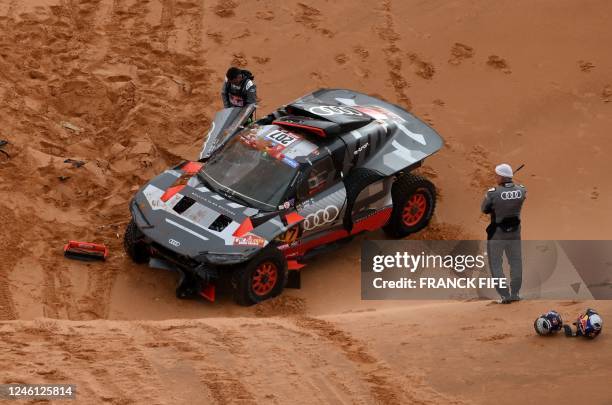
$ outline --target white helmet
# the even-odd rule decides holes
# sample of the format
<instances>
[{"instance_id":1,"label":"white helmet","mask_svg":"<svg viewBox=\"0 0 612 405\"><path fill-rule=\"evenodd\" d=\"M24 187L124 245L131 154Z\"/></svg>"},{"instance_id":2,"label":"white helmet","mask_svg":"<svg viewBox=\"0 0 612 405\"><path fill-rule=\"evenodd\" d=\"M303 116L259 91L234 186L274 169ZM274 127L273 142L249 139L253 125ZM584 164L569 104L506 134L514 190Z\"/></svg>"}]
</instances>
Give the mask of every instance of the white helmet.
<instances>
[{"instance_id":1,"label":"white helmet","mask_svg":"<svg viewBox=\"0 0 612 405\"><path fill-rule=\"evenodd\" d=\"M551 333L551 328L552 326L550 321L544 317L540 316L535 320L534 324L534 328L536 332L540 335L547 335Z\"/></svg>"},{"instance_id":2,"label":"white helmet","mask_svg":"<svg viewBox=\"0 0 612 405\"><path fill-rule=\"evenodd\" d=\"M561 317L556 311L553 310L541 315L535 320L534 325L534 329L538 334L543 336L552 334L557 332L562 329L563 322Z\"/></svg>"}]
</instances>

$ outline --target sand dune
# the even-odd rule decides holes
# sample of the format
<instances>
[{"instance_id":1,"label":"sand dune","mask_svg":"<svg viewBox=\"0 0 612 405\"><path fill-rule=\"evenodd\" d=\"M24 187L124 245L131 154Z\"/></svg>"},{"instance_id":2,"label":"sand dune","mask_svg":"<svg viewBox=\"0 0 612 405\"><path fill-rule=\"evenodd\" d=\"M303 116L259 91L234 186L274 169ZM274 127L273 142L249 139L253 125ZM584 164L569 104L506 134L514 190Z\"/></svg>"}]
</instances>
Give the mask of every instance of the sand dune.
<instances>
[{"instance_id":1,"label":"sand dune","mask_svg":"<svg viewBox=\"0 0 612 405\"><path fill-rule=\"evenodd\" d=\"M587 384L590 403L607 403L610 351L606 335L589 344L559 337L549 341L532 337L531 322L539 313L556 306L572 316L588 303L528 302L502 309L484 303L362 302L359 290L359 238L338 251L313 261L304 270L302 290L288 292L278 301L253 308L237 308L224 291L216 304L174 299L175 274L130 264L121 248L121 236L129 217L127 203L139 186L171 164L196 157L214 111L220 107L219 87L229 63L253 70L261 97L259 115L319 87L346 87L373 94L412 110L442 134L446 147L421 169L440 188L439 208L431 227L413 238L430 239L483 238L486 220L478 211L480 200L492 181L491 168L500 161L527 165L518 178L530 189L524 217L525 239L609 239L612 225L609 173L612 71L610 16L612 8L608 2L440 1L315 1L87 0L0 0L0 138L10 141L0 156L0 328L3 340L1 358L11 364L2 382L76 382L82 403L180 403L192 401L204 403L422 403L526 401L548 403L579 400L576 385ZM86 264L65 260L60 251L69 238L105 242L112 251L107 263ZM612 307L600 302L592 303L606 316ZM84 161L80 168L64 161L68 159ZM376 232L361 238L382 238Z\"/></svg>"}]
</instances>

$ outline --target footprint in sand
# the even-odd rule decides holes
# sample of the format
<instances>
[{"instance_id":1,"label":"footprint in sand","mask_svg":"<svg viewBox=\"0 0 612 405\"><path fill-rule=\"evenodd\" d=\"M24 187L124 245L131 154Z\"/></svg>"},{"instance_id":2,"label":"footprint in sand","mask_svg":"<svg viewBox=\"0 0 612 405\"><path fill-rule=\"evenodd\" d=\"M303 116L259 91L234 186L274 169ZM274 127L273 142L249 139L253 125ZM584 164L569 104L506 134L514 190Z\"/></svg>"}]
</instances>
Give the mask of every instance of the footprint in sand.
<instances>
[{"instance_id":1,"label":"footprint in sand","mask_svg":"<svg viewBox=\"0 0 612 405\"><path fill-rule=\"evenodd\" d=\"M256 14L256 18L259 19L269 21L273 20L275 17L275 15L273 11L269 10L265 11L258 11Z\"/></svg>"},{"instance_id":2,"label":"footprint in sand","mask_svg":"<svg viewBox=\"0 0 612 405\"><path fill-rule=\"evenodd\" d=\"M432 79L435 73L435 67L431 63L423 61L418 55L414 53L409 53L408 57L411 63L416 66L417 70L416 69L415 74L427 80Z\"/></svg>"},{"instance_id":3,"label":"footprint in sand","mask_svg":"<svg viewBox=\"0 0 612 405\"><path fill-rule=\"evenodd\" d=\"M503 340L512 337L513 335L506 333L499 333L501 334L496 334L486 337L476 339L479 341L486 342L493 342Z\"/></svg>"},{"instance_id":4,"label":"footprint in sand","mask_svg":"<svg viewBox=\"0 0 612 405\"><path fill-rule=\"evenodd\" d=\"M612 101L612 85L606 85L602 90L601 94L603 102L609 103L608 102Z\"/></svg>"},{"instance_id":5,"label":"footprint in sand","mask_svg":"<svg viewBox=\"0 0 612 405\"><path fill-rule=\"evenodd\" d=\"M460 65L463 60L474 57L474 49L467 45L460 43L455 43L451 49L451 57L448 62L453 65Z\"/></svg>"},{"instance_id":6,"label":"footprint in sand","mask_svg":"<svg viewBox=\"0 0 612 405\"><path fill-rule=\"evenodd\" d=\"M593 63L586 61L581 60L577 62L581 71L587 73L594 69L595 67L595 65Z\"/></svg>"},{"instance_id":7,"label":"footprint in sand","mask_svg":"<svg viewBox=\"0 0 612 405\"><path fill-rule=\"evenodd\" d=\"M231 61L232 66L241 67L246 67L248 63L247 59L244 53L240 52L238 53L234 53L233 56L232 63Z\"/></svg>"},{"instance_id":8,"label":"footprint in sand","mask_svg":"<svg viewBox=\"0 0 612 405\"><path fill-rule=\"evenodd\" d=\"M313 80L322 80L322 76L321 73L317 72L312 72L311 71L310 76Z\"/></svg>"},{"instance_id":9,"label":"footprint in sand","mask_svg":"<svg viewBox=\"0 0 612 405\"><path fill-rule=\"evenodd\" d=\"M43 73L37 70L31 70L28 74L30 78L36 80L40 80L44 81L48 80L48 77Z\"/></svg>"},{"instance_id":10,"label":"footprint in sand","mask_svg":"<svg viewBox=\"0 0 612 405\"><path fill-rule=\"evenodd\" d=\"M234 10L238 5L237 3L231 0L220 0L214 8L214 11L217 16L224 18L232 17L236 14Z\"/></svg>"},{"instance_id":11,"label":"footprint in sand","mask_svg":"<svg viewBox=\"0 0 612 405\"><path fill-rule=\"evenodd\" d=\"M432 102L434 105L442 107L445 106L445 102L443 100L439 99L434 99Z\"/></svg>"},{"instance_id":12,"label":"footprint in sand","mask_svg":"<svg viewBox=\"0 0 612 405\"><path fill-rule=\"evenodd\" d=\"M344 65L348 60L347 56L344 54L337 54L334 59L336 63L340 65Z\"/></svg>"},{"instance_id":13,"label":"footprint in sand","mask_svg":"<svg viewBox=\"0 0 612 405\"><path fill-rule=\"evenodd\" d=\"M212 39L215 43L219 44L219 45L223 43L224 38L221 32L217 31L208 31L207 34L208 37Z\"/></svg>"},{"instance_id":14,"label":"footprint in sand","mask_svg":"<svg viewBox=\"0 0 612 405\"><path fill-rule=\"evenodd\" d=\"M297 2L298 10L294 15L294 20L299 23L322 34L330 38L334 36L334 33L329 29L320 27L321 18L322 14L321 11L304 3L299 2L298 4Z\"/></svg>"},{"instance_id":15,"label":"footprint in sand","mask_svg":"<svg viewBox=\"0 0 612 405\"><path fill-rule=\"evenodd\" d=\"M301 23L311 28L317 28L321 13L319 10L308 5L303 3L298 3L299 10L294 19L296 22Z\"/></svg>"},{"instance_id":16,"label":"footprint in sand","mask_svg":"<svg viewBox=\"0 0 612 405\"><path fill-rule=\"evenodd\" d=\"M369 51L363 47L361 46L356 46L354 49L354 53L358 55L361 59L363 61L365 61L369 56Z\"/></svg>"},{"instance_id":17,"label":"footprint in sand","mask_svg":"<svg viewBox=\"0 0 612 405\"><path fill-rule=\"evenodd\" d=\"M599 192L597 187L593 187L593 189L590 195L590 198L593 200L597 200L599 196Z\"/></svg>"},{"instance_id":18,"label":"footprint in sand","mask_svg":"<svg viewBox=\"0 0 612 405\"><path fill-rule=\"evenodd\" d=\"M500 70L504 73L509 74L511 73L511 71L508 64L506 60L496 55L490 55L487 61L487 65L495 69Z\"/></svg>"},{"instance_id":19,"label":"footprint in sand","mask_svg":"<svg viewBox=\"0 0 612 405\"><path fill-rule=\"evenodd\" d=\"M255 62L259 64L265 64L269 62L270 61L270 57L252 56L254 57L252 57Z\"/></svg>"},{"instance_id":20,"label":"footprint in sand","mask_svg":"<svg viewBox=\"0 0 612 405\"><path fill-rule=\"evenodd\" d=\"M485 148L479 145L475 145L468 155L468 160L472 162L476 165L476 167L472 174L471 186L483 189L489 188L493 180L491 173L493 173L493 166L490 161L488 153Z\"/></svg>"}]
</instances>

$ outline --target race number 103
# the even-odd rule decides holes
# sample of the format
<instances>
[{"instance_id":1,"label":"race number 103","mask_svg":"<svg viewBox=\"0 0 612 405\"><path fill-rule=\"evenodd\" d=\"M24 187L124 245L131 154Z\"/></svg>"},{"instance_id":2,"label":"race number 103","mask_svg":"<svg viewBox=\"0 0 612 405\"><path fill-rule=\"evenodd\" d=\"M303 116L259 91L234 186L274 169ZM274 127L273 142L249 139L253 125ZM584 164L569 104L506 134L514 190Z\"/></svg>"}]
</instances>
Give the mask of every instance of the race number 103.
<instances>
[{"instance_id":1,"label":"race number 103","mask_svg":"<svg viewBox=\"0 0 612 405\"><path fill-rule=\"evenodd\" d=\"M0 384L0 399L76 399L76 386L67 384Z\"/></svg>"}]
</instances>

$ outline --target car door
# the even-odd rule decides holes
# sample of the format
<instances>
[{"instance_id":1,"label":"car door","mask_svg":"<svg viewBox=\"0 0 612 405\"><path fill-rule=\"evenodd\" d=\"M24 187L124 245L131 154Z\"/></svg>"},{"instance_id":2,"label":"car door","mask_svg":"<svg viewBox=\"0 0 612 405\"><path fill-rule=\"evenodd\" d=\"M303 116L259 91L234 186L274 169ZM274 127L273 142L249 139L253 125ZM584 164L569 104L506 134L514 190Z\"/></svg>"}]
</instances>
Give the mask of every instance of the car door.
<instances>
[{"instance_id":1,"label":"car door","mask_svg":"<svg viewBox=\"0 0 612 405\"><path fill-rule=\"evenodd\" d=\"M256 108L253 103L244 107L236 107L226 108L218 112L215 116L205 140L200 155L199 160L204 161L210 157L214 152L218 150L236 134L252 115Z\"/></svg>"},{"instance_id":2,"label":"car door","mask_svg":"<svg viewBox=\"0 0 612 405\"><path fill-rule=\"evenodd\" d=\"M328 155L315 161L303 177L298 187L297 192L297 208L298 212L304 219L301 225L303 236L329 230L337 226L341 226L346 200L346 190L343 183L336 174L332 160Z\"/></svg>"}]
</instances>

